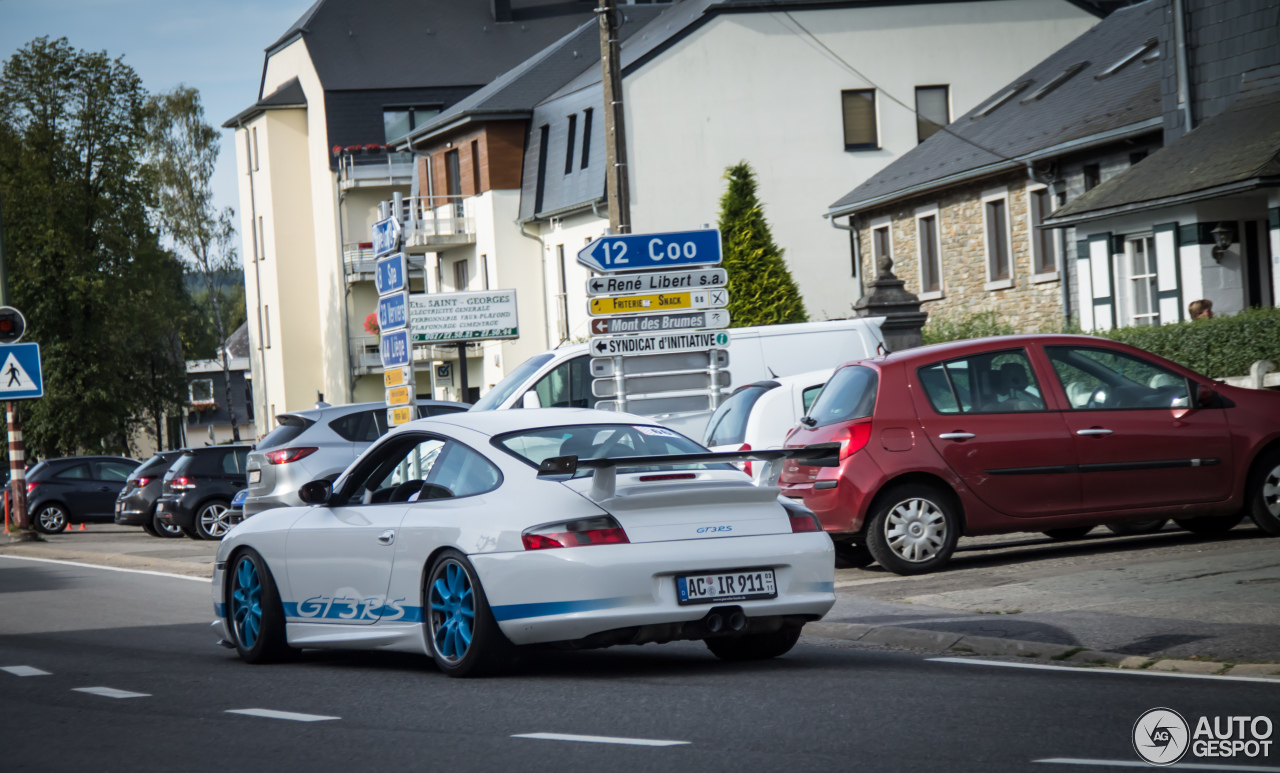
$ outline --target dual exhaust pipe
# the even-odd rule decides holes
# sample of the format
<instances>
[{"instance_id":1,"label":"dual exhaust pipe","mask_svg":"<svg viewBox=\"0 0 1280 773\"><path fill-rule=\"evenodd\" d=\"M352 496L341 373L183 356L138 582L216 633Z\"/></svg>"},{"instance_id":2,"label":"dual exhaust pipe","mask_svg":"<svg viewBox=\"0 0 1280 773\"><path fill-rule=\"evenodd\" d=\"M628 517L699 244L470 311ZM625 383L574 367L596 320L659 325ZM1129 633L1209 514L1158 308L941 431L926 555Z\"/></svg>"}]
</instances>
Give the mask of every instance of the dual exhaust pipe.
<instances>
[{"instance_id":1,"label":"dual exhaust pipe","mask_svg":"<svg viewBox=\"0 0 1280 773\"><path fill-rule=\"evenodd\" d=\"M712 610L704 619L704 624L708 632L714 634L725 632L740 632L746 627L747 619L741 609L729 609L727 610Z\"/></svg>"}]
</instances>

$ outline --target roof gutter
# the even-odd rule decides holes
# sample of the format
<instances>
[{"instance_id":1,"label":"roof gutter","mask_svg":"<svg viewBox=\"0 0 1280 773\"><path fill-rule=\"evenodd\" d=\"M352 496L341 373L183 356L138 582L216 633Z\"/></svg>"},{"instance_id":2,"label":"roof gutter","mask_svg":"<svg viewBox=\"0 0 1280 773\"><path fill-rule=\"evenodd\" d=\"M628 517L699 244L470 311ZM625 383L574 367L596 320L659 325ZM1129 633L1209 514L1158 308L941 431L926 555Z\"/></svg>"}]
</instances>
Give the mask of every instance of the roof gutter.
<instances>
[{"instance_id":1,"label":"roof gutter","mask_svg":"<svg viewBox=\"0 0 1280 773\"><path fill-rule=\"evenodd\" d=\"M1041 224L1038 228L1055 228L1106 219L1114 217L1243 193L1260 188L1267 187L1280 186L1280 175L1269 177L1259 177L1167 197L1057 217L1051 217Z\"/></svg>"},{"instance_id":2,"label":"roof gutter","mask_svg":"<svg viewBox=\"0 0 1280 773\"><path fill-rule=\"evenodd\" d=\"M603 200L598 198L590 201L581 202L554 210L535 213L528 217L517 221L518 224L524 225L535 221L575 214L590 209L596 217L607 219L607 213L601 214L599 207Z\"/></svg>"},{"instance_id":3,"label":"roof gutter","mask_svg":"<svg viewBox=\"0 0 1280 773\"><path fill-rule=\"evenodd\" d=\"M825 216L831 218L854 214L889 203L940 188L948 187L966 181L1023 168L1028 164L1078 150L1083 150L1142 135L1163 126L1163 116L1150 119L1113 130L1066 142L1009 159L922 183L884 195L854 203L837 209L829 209Z\"/></svg>"},{"instance_id":4,"label":"roof gutter","mask_svg":"<svg viewBox=\"0 0 1280 773\"><path fill-rule=\"evenodd\" d=\"M488 111L479 110L462 112L455 119L437 127L433 127L429 125L419 132L412 132L391 145L397 151L412 150L414 144L430 139L437 138L472 123L481 121L506 120L528 120L532 115L531 111L520 111L500 110Z\"/></svg>"}]
</instances>

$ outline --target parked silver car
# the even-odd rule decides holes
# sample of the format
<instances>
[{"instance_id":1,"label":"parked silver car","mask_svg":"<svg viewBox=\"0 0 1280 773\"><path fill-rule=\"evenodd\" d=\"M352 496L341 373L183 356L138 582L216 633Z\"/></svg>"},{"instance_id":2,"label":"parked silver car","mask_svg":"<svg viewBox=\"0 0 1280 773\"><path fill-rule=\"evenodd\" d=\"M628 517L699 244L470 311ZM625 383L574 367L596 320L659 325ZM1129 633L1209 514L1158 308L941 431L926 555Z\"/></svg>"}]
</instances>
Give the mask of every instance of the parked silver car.
<instances>
[{"instance_id":1,"label":"parked silver car","mask_svg":"<svg viewBox=\"0 0 1280 773\"><path fill-rule=\"evenodd\" d=\"M259 441L248 456L248 497L244 504L244 518L275 507L302 505L297 490L307 482L342 472L373 442L387 432L387 409L384 402L322 407L277 415L278 426ZM432 416L469 410L468 404L442 401L418 400L419 417Z\"/></svg>"}]
</instances>

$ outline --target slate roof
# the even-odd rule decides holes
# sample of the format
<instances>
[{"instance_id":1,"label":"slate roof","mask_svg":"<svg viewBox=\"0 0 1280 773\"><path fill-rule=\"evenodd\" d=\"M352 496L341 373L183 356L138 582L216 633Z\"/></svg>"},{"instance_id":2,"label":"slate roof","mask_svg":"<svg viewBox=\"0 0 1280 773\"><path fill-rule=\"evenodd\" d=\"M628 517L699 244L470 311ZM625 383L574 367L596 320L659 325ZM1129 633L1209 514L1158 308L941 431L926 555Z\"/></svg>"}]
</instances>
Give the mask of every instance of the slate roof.
<instances>
[{"instance_id":1,"label":"slate roof","mask_svg":"<svg viewBox=\"0 0 1280 773\"><path fill-rule=\"evenodd\" d=\"M512 22L494 22L490 0L330 0L318 0L267 50L268 56L300 35L306 39L308 51L325 91L406 88L486 84L594 17L592 0L512 0Z\"/></svg>"},{"instance_id":2,"label":"slate roof","mask_svg":"<svg viewBox=\"0 0 1280 773\"><path fill-rule=\"evenodd\" d=\"M1143 162L1110 179L1056 211L1046 224L1070 224L1202 198L1214 197L1266 185L1280 185L1280 66L1272 66L1266 76L1247 85L1229 108L1151 155Z\"/></svg>"},{"instance_id":3,"label":"slate roof","mask_svg":"<svg viewBox=\"0 0 1280 773\"><path fill-rule=\"evenodd\" d=\"M1149 0L1118 10L974 108L867 180L830 206L829 216L850 214L941 187L1024 166L1027 161L1055 155L1069 149L1161 129L1160 60L1143 61L1159 50L1159 43L1108 76L1102 73L1157 38L1168 0ZM1039 89L1082 62L1084 67L1036 100L1032 98ZM1014 86L1026 83L1017 93L995 108L980 114ZM886 101L884 109L903 109Z\"/></svg>"},{"instance_id":4,"label":"slate roof","mask_svg":"<svg viewBox=\"0 0 1280 773\"><path fill-rule=\"evenodd\" d=\"M411 133L406 139L416 141L442 132L469 118L506 116L513 117L530 117L535 106L576 76L588 69L599 69L599 25L594 19L582 24L565 36L438 115L427 124ZM622 11L629 21L618 29L623 42L642 26L665 10L665 6L625 6Z\"/></svg>"},{"instance_id":5,"label":"slate roof","mask_svg":"<svg viewBox=\"0 0 1280 773\"><path fill-rule=\"evenodd\" d=\"M307 100L298 79L293 78L283 84L269 95L261 99L253 105L230 119L223 124L223 128L233 128L238 124L266 110L291 107L303 107L307 106Z\"/></svg>"},{"instance_id":6,"label":"slate roof","mask_svg":"<svg viewBox=\"0 0 1280 773\"><path fill-rule=\"evenodd\" d=\"M248 322L246 321L233 332L227 339L225 343L225 347L230 358L247 358L250 354L250 346Z\"/></svg>"}]
</instances>

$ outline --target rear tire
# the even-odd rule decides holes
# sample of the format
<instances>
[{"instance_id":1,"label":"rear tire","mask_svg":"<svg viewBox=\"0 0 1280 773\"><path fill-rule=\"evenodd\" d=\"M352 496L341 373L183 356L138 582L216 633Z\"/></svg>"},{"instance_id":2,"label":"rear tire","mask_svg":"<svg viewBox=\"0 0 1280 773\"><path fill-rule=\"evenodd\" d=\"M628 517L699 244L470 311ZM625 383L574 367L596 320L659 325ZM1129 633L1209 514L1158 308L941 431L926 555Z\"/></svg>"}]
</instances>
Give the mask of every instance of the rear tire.
<instances>
[{"instance_id":1,"label":"rear tire","mask_svg":"<svg viewBox=\"0 0 1280 773\"><path fill-rule=\"evenodd\" d=\"M1111 524L1107 524L1107 529L1119 536L1123 536L1152 534L1161 531L1168 522L1167 518L1162 520L1146 521L1124 522Z\"/></svg>"},{"instance_id":2,"label":"rear tire","mask_svg":"<svg viewBox=\"0 0 1280 773\"><path fill-rule=\"evenodd\" d=\"M223 500L210 500L201 504L197 510L193 519L193 528L200 539L215 541L220 541L231 528L229 503Z\"/></svg>"},{"instance_id":3,"label":"rear tire","mask_svg":"<svg viewBox=\"0 0 1280 773\"><path fill-rule=\"evenodd\" d=\"M835 550L836 554L835 565L836 569L855 568L865 568L876 561L867 546L848 542L835 543Z\"/></svg>"},{"instance_id":4,"label":"rear tire","mask_svg":"<svg viewBox=\"0 0 1280 773\"><path fill-rule=\"evenodd\" d=\"M867 530L867 547L879 565L890 572L901 575L915 575L936 571L947 562L955 550L960 530L958 509L949 493L925 484L907 484L892 489L883 495L876 506Z\"/></svg>"},{"instance_id":5,"label":"rear tire","mask_svg":"<svg viewBox=\"0 0 1280 773\"><path fill-rule=\"evenodd\" d=\"M1042 533L1056 541L1070 541L1082 539L1093 530L1094 526L1082 526L1078 527L1071 527L1047 530Z\"/></svg>"},{"instance_id":6,"label":"rear tire","mask_svg":"<svg viewBox=\"0 0 1280 773\"><path fill-rule=\"evenodd\" d=\"M786 654L796 645L802 630L798 628L785 628L774 632L762 634L751 634L734 637L719 637L704 640L705 645L719 659L730 662L771 659Z\"/></svg>"},{"instance_id":7,"label":"rear tire","mask_svg":"<svg viewBox=\"0 0 1280 773\"><path fill-rule=\"evenodd\" d=\"M179 526L181 533L191 540L202 541L203 539L197 532L195 529L183 526Z\"/></svg>"},{"instance_id":8,"label":"rear tire","mask_svg":"<svg viewBox=\"0 0 1280 773\"><path fill-rule=\"evenodd\" d=\"M514 661L515 648L498 627L474 568L463 553L451 549L442 552L431 568L423 593L424 624L431 654L441 671L451 677L462 678L490 674L510 665Z\"/></svg>"},{"instance_id":9,"label":"rear tire","mask_svg":"<svg viewBox=\"0 0 1280 773\"><path fill-rule=\"evenodd\" d=\"M242 659L252 665L284 661L296 656L298 651L288 646L284 614L278 591L273 578L264 560L256 551L246 548L238 553L228 564L230 568L224 597L226 624L233 643Z\"/></svg>"},{"instance_id":10,"label":"rear tire","mask_svg":"<svg viewBox=\"0 0 1280 773\"><path fill-rule=\"evenodd\" d=\"M51 535L65 532L69 522L69 516L67 511L61 504L50 503L41 506L32 518L32 524L37 532Z\"/></svg>"},{"instance_id":11,"label":"rear tire","mask_svg":"<svg viewBox=\"0 0 1280 773\"><path fill-rule=\"evenodd\" d=\"M181 527L174 525L169 525L160 520L157 515L153 512L152 517L152 525L154 530L155 536L162 538L180 538L185 535Z\"/></svg>"},{"instance_id":12,"label":"rear tire","mask_svg":"<svg viewBox=\"0 0 1280 773\"><path fill-rule=\"evenodd\" d=\"M1274 451L1263 458L1248 485L1245 511L1262 531L1271 536L1280 536L1280 451Z\"/></svg>"},{"instance_id":13,"label":"rear tire","mask_svg":"<svg viewBox=\"0 0 1280 773\"><path fill-rule=\"evenodd\" d=\"M155 537L159 537L159 535L156 531L154 525L149 521L142 523L141 528L150 536Z\"/></svg>"},{"instance_id":14,"label":"rear tire","mask_svg":"<svg viewBox=\"0 0 1280 773\"><path fill-rule=\"evenodd\" d=\"M1244 513L1228 516L1208 516L1185 519L1174 519L1177 525L1191 532L1201 536L1220 536L1227 533L1244 519Z\"/></svg>"}]
</instances>

